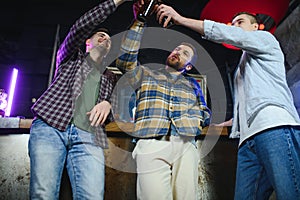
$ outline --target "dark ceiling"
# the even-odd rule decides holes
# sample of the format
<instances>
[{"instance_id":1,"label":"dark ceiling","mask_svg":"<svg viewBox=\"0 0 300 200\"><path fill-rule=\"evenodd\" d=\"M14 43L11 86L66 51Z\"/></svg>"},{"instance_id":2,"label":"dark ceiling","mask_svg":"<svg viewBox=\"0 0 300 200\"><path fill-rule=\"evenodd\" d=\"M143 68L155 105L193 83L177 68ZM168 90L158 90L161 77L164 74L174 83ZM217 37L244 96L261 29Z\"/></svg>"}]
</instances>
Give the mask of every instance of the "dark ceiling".
<instances>
[{"instance_id":1,"label":"dark ceiling","mask_svg":"<svg viewBox=\"0 0 300 200\"><path fill-rule=\"evenodd\" d=\"M20 77L18 81L22 82L17 89L15 104L15 109L12 110L12 115L19 116L31 117L30 106L31 108L33 98L38 98L47 87L55 40L56 31L59 24L59 40L63 40L73 22L90 8L99 3L99 0L32 0L23 1L12 0L0 7L0 17L1 21L0 32L0 88L8 89L9 76L12 66L17 66L20 71ZM188 35L196 40L202 45L212 58L219 69L223 79L227 91L228 109L229 118L231 114L230 76L239 59L240 53L239 51L228 49L221 45L204 40L196 33L183 27L175 27L174 29ZM130 1L121 5L113 15L111 15L105 23L110 29L112 34L116 34L127 29L131 23L133 18L132 11L132 2ZM176 1L172 0L168 0L168 4L172 5L178 12L186 16L194 18L200 18L202 12L209 0L199 1L201 0L180 0ZM153 17L149 22L149 26L159 26ZM289 8L282 18L289 14ZM147 54L141 58L148 60ZM211 0L212 3L218 0ZM162 56L158 55L159 59Z\"/></svg>"}]
</instances>

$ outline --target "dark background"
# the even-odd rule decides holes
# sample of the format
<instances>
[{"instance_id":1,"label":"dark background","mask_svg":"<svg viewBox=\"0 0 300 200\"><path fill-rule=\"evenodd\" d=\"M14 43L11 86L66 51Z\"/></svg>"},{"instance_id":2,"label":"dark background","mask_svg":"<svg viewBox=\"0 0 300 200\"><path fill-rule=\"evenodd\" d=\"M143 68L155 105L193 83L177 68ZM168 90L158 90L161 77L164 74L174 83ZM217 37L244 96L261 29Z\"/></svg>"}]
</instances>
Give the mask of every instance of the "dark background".
<instances>
[{"instance_id":1,"label":"dark background","mask_svg":"<svg viewBox=\"0 0 300 200\"><path fill-rule=\"evenodd\" d=\"M32 116L30 109L34 100L38 98L48 86L48 81L54 48L56 32L59 24L59 43L63 40L72 24L83 14L88 10L99 3L99 0L41 0L43 1L34 0L20 1L12 0L0 7L0 18L1 22L0 31L0 88L5 89L8 93L9 87L10 75L13 67L17 67L19 71L18 79L11 116L23 116L30 119ZM226 119L230 118L232 114L232 105L230 84L232 73L238 61L240 55L240 51L228 49L221 45L204 40L196 33L183 27L175 27L176 30L188 35L196 40L202 45L212 58L220 71L225 86L227 98L227 110ZM130 25L133 19L132 8L132 2L126 2L120 6L114 14L110 16L104 24L110 28L112 34L117 34L127 29ZM203 9L209 1L192 0L176 1L169 0L168 4L172 5L178 12L188 17L199 18ZM162 59L161 54L157 54L150 58L147 52L141 56L141 60L153 59L158 61ZM153 17L149 22L149 26L159 26Z\"/></svg>"}]
</instances>

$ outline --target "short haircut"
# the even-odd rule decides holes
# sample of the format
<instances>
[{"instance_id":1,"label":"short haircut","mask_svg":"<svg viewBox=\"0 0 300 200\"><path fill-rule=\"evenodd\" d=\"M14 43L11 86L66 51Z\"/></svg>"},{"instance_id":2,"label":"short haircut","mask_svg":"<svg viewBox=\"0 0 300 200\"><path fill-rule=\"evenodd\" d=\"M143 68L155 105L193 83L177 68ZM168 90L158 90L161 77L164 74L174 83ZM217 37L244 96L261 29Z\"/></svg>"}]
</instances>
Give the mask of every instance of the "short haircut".
<instances>
[{"instance_id":1,"label":"short haircut","mask_svg":"<svg viewBox=\"0 0 300 200\"><path fill-rule=\"evenodd\" d=\"M86 39L88 39L92 37L92 36L98 32L104 32L108 34L109 36L110 34L110 32L107 28L103 27L98 27L96 28L90 33Z\"/></svg>"},{"instance_id":2,"label":"short haircut","mask_svg":"<svg viewBox=\"0 0 300 200\"><path fill-rule=\"evenodd\" d=\"M255 13L252 13L244 11L243 12L239 12L235 14L232 18L232 20L238 16L244 14L249 16L250 18L250 20L251 24L257 23L258 25L260 21L258 17Z\"/></svg>"},{"instance_id":3,"label":"short haircut","mask_svg":"<svg viewBox=\"0 0 300 200\"><path fill-rule=\"evenodd\" d=\"M184 42L183 42L179 45L184 45L190 47L192 49L193 53L193 55L189 64L190 64L194 67L196 64L198 55L197 57L197 51L195 47L190 43Z\"/></svg>"}]
</instances>

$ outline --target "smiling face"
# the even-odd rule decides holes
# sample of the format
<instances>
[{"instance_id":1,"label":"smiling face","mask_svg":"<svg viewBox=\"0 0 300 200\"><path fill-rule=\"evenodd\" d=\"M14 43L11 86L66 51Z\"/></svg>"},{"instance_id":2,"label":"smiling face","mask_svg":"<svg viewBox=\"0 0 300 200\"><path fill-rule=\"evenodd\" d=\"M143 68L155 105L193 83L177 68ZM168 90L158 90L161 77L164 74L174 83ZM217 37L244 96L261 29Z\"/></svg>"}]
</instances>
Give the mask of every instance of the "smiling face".
<instances>
[{"instance_id":1,"label":"smiling face","mask_svg":"<svg viewBox=\"0 0 300 200\"><path fill-rule=\"evenodd\" d=\"M98 32L97 32L88 39L86 41L86 51L89 52L92 50L90 49L101 47L99 48L103 49L105 55L110 51L111 45L111 39L109 35L105 32L100 31Z\"/></svg>"},{"instance_id":2,"label":"smiling face","mask_svg":"<svg viewBox=\"0 0 300 200\"><path fill-rule=\"evenodd\" d=\"M258 26L259 26L255 18L252 16L248 14L239 14L241 15L237 15L232 21L232 26L240 27L241 28L246 31L251 31L258 30Z\"/></svg>"},{"instance_id":3,"label":"smiling face","mask_svg":"<svg viewBox=\"0 0 300 200\"><path fill-rule=\"evenodd\" d=\"M185 69L188 70L192 67L190 64L191 61L194 55L194 53L193 49L189 46L182 44L181 44L174 49L168 57L166 63L166 64L167 69L170 68L176 71L184 71Z\"/></svg>"}]
</instances>

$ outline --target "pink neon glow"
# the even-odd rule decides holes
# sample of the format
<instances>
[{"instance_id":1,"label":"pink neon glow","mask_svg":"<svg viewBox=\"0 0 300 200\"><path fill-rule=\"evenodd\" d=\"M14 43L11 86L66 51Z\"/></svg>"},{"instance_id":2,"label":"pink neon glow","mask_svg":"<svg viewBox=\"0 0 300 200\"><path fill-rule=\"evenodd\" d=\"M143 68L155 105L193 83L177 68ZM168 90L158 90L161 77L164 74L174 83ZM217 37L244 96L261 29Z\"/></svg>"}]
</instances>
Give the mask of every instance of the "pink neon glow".
<instances>
[{"instance_id":1,"label":"pink neon glow","mask_svg":"<svg viewBox=\"0 0 300 200\"><path fill-rule=\"evenodd\" d=\"M15 68L14 67L11 79L11 81L9 93L8 102L7 107L5 112L5 116L10 116L12 105L15 89L16 83L18 72L19 71Z\"/></svg>"}]
</instances>

